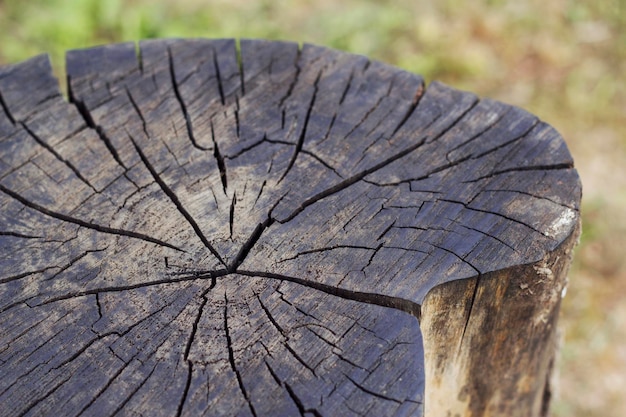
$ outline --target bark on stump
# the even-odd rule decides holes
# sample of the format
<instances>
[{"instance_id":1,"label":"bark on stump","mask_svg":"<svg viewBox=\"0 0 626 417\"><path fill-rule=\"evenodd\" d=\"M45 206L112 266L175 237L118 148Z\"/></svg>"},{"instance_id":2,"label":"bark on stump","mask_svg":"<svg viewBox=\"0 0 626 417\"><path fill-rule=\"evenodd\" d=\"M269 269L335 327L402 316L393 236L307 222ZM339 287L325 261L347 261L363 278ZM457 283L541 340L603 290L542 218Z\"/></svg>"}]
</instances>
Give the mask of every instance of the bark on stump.
<instances>
[{"instance_id":1,"label":"bark on stump","mask_svg":"<svg viewBox=\"0 0 626 417\"><path fill-rule=\"evenodd\" d=\"M149 415L330 416L334 415L523 416L545 414L549 401L549 381L555 348L555 327L571 251L578 233L581 186L566 144L552 128L521 109L433 83L426 88L419 76L361 57L314 46L280 42L217 40L175 40L120 44L67 53L69 102L62 97L45 55L0 69L0 415Z\"/></svg>"}]
</instances>

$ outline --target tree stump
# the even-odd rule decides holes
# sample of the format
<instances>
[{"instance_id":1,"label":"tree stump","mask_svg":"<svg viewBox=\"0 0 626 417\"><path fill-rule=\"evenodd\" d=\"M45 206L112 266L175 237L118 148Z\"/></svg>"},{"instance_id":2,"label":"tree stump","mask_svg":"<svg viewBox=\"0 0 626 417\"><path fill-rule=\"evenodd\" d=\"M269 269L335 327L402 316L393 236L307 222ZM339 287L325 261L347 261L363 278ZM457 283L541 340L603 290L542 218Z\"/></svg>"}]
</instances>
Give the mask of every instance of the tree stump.
<instances>
[{"instance_id":1,"label":"tree stump","mask_svg":"<svg viewBox=\"0 0 626 417\"><path fill-rule=\"evenodd\" d=\"M63 98L45 55L0 69L0 414L4 416L56 415L245 416L497 416L546 415L550 394L549 380L555 351L555 327L572 250L578 234L581 187L566 145L554 129L521 109L433 83L426 88L421 77L366 58L311 45L253 40L160 40L71 51L67 56L69 102Z\"/></svg>"}]
</instances>

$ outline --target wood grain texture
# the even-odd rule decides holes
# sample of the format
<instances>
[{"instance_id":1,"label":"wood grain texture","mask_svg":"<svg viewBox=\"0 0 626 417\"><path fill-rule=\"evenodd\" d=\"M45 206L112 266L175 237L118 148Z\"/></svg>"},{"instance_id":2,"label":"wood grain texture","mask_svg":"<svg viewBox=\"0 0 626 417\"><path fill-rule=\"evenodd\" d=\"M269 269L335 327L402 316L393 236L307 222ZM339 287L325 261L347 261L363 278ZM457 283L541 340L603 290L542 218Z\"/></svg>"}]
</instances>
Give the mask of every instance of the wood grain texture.
<instances>
[{"instance_id":1,"label":"wood grain texture","mask_svg":"<svg viewBox=\"0 0 626 417\"><path fill-rule=\"evenodd\" d=\"M305 415L537 415L544 413L557 312L579 223L580 183L565 143L552 128L523 110L433 82L426 88L420 77L366 58L315 46L281 42L196 39L145 41L68 52L67 59L69 102L62 97L45 55L0 70L0 415Z\"/></svg>"}]
</instances>

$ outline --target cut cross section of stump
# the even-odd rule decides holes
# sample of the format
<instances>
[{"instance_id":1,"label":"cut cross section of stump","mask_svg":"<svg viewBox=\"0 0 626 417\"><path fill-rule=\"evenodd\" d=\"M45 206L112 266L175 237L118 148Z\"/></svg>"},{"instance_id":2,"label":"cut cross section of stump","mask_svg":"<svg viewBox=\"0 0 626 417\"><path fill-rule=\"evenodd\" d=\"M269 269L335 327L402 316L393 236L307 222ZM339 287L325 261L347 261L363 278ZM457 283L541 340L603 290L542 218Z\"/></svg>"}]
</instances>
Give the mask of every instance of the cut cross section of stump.
<instances>
[{"instance_id":1,"label":"cut cross section of stump","mask_svg":"<svg viewBox=\"0 0 626 417\"><path fill-rule=\"evenodd\" d=\"M241 416L497 416L546 415L558 312L572 250L578 234L581 187L566 145L555 130L523 110L433 82L426 88L421 77L363 57L311 45L249 40L157 40L72 51L67 54L68 101L62 96L45 55L0 69L0 412L2 416L60 415Z\"/></svg>"}]
</instances>

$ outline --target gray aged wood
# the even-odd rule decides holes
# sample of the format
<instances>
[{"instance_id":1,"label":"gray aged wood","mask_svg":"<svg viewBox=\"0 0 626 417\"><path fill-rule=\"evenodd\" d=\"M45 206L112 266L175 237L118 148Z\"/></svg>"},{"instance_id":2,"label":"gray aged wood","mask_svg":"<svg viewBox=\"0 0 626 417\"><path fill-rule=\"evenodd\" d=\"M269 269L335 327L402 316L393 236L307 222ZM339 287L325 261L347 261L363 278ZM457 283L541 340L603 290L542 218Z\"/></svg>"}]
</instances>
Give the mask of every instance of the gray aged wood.
<instances>
[{"instance_id":1,"label":"gray aged wood","mask_svg":"<svg viewBox=\"0 0 626 417\"><path fill-rule=\"evenodd\" d=\"M0 70L0 414L4 416L43 415L285 416L542 415L547 409L556 320L571 251L578 233L581 186L565 143L552 128L520 109L431 82L427 89L420 77L362 57L313 46L280 42L217 40L178 40L120 44L67 53L69 103L62 97L45 55Z\"/></svg>"}]
</instances>

